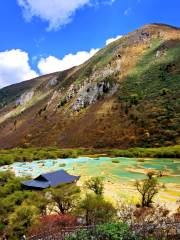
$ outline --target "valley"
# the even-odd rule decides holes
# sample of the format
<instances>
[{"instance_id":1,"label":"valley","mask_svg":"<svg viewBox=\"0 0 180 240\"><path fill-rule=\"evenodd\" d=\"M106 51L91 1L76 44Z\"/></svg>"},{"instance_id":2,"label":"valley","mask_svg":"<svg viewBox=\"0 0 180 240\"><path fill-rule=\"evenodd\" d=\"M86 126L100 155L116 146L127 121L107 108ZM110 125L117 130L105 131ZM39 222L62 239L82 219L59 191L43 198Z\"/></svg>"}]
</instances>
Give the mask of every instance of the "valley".
<instances>
[{"instance_id":1,"label":"valley","mask_svg":"<svg viewBox=\"0 0 180 240\"><path fill-rule=\"evenodd\" d=\"M106 239L140 240L149 239L179 239L180 199L180 72L180 29L169 25L152 23L144 26L111 42L98 51L93 56L83 63L63 71L59 71L14 84L0 89L0 239L8 239L12 240L23 239L51 239L74 240L95 239L99 240ZM68 232L68 227L73 227L73 232ZM68 180L74 176L76 180ZM57 238L59 233L63 237Z\"/></svg>"}]
</instances>

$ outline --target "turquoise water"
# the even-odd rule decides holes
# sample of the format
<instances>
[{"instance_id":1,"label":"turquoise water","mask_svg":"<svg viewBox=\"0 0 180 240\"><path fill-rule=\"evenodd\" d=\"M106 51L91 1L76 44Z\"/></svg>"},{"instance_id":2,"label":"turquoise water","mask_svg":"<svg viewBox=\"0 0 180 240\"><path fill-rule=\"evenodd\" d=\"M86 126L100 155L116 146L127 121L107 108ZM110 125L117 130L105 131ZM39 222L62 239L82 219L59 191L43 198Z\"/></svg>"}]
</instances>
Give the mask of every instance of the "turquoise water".
<instances>
[{"instance_id":1,"label":"turquoise water","mask_svg":"<svg viewBox=\"0 0 180 240\"><path fill-rule=\"evenodd\" d=\"M82 157L77 158L73 158L52 160L42 160L30 162L23 163L21 162L17 162L7 166L0 167L0 171L4 171L9 170L13 171L17 176L28 176L35 177L42 173L53 171L60 169L65 169L71 173L83 176L89 176L98 175L103 176L109 179L113 177L118 178L122 181L131 181L137 179L143 179L145 176L145 169L154 170L160 170L167 173L168 175L161 178L160 181L167 183L180 183L180 159L147 159L123 158L122 157L116 158L102 157L96 158ZM119 160L119 163L113 163L112 160ZM63 163L66 166L62 166Z\"/></svg>"}]
</instances>

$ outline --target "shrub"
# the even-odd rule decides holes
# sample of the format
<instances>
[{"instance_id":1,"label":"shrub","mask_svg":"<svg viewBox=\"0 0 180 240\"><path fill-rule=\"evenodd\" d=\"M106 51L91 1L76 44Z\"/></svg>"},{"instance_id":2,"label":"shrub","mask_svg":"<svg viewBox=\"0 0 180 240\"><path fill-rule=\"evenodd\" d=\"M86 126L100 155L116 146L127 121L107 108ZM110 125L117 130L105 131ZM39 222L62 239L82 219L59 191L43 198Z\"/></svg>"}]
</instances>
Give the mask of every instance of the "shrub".
<instances>
[{"instance_id":1,"label":"shrub","mask_svg":"<svg viewBox=\"0 0 180 240\"><path fill-rule=\"evenodd\" d=\"M130 229L129 229L128 225L123 223L117 222L115 223L109 223L102 225L97 226L96 234L99 239L99 240L103 239L102 240L110 239L114 240L125 239L132 239L134 238L129 238L131 235Z\"/></svg>"},{"instance_id":2,"label":"shrub","mask_svg":"<svg viewBox=\"0 0 180 240\"><path fill-rule=\"evenodd\" d=\"M64 106L67 102L67 98L65 96L62 100L61 98L60 104L57 106L60 107Z\"/></svg>"},{"instance_id":3,"label":"shrub","mask_svg":"<svg viewBox=\"0 0 180 240\"><path fill-rule=\"evenodd\" d=\"M37 215L44 213L47 205L47 201L42 192L38 192L22 190L21 182L25 179L15 177L13 173L7 172L2 172L0 175L0 223L4 227L0 229L1 234L7 239L20 239L21 236L27 232L27 228L36 222Z\"/></svg>"},{"instance_id":4,"label":"shrub","mask_svg":"<svg viewBox=\"0 0 180 240\"><path fill-rule=\"evenodd\" d=\"M137 162L145 162L145 160L143 159L138 159Z\"/></svg>"},{"instance_id":5,"label":"shrub","mask_svg":"<svg viewBox=\"0 0 180 240\"><path fill-rule=\"evenodd\" d=\"M51 215L46 215L39 217L37 225L30 228L28 234L30 236L37 235L41 234L42 237L43 232L45 237L47 233L48 232L53 232L53 229L59 228L58 229L62 228L67 227L77 226L77 218L71 215L65 215L53 214Z\"/></svg>"},{"instance_id":6,"label":"shrub","mask_svg":"<svg viewBox=\"0 0 180 240\"><path fill-rule=\"evenodd\" d=\"M112 204L104 199L102 196L100 196L93 194L87 194L80 204L80 208L84 217L85 217L87 226L88 225L92 225L96 224L105 223L111 221L115 218L116 218L116 210Z\"/></svg>"},{"instance_id":7,"label":"shrub","mask_svg":"<svg viewBox=\"0 0 180 240\"><path fill-rule=\"evenodd\" d=\"M160 94L163 96L171 92L170 91L168 88L163 88L162 90L161 88Z\"/></svg>"},{"instance_id":8,"label":"shrub","mask_svg":"<svg viewBox=\"0 0 180 240\"><path fill-rule=\"evenodd\" d=\"M119 163L119 160L115 159L114 160L113 158L112 163Z\"/></svg>"},{"instance_id":9,"label":"shrub","mask_svg":"<svg viewBox=\"0 0 180 240\"><path fill-rule=\"evenodd\" d=\"M79 230L75 232L64 238L66 239L63 240L88 240L92 239L91 237L91 233L89 231L83 230Z\"/></svg>"},{"instance_id":10,"label":"shrub","mask_svg":"<svg viewBox=\"0 0 180 240\"><path fill-rule=\"evenodd\" d=\"M93 239L100 240L136 240L140 239L132 233L127 224L126 224L119 222L115 222L113 223L109 223L101 225L96 226L94 229L90 230L80 230L76 232L71 234L71 235L66 237L65 240L89 240Z\"/></svg>"},{"instance_id":11,"label":"shrub","mask_svg":"<svg viewBox=\"0 0 180 240\"><path fill-rule=\"evenodd\" d=\"M59 167L65 167L67 165L65 163L61 163L60 165L59 163Z\"/></svg>"},{"instance_id":12,"label":"shrub","mask_svg":"<svg viewBox=\"0 0 180 240\"><path fill-rule=\"evenodd\" d=\"M16 208L15 210L9 217L8 233L9 239L20 239L31 225L36 223L37 222L38 210L35 206L28 205L24 203L24 204Z\"/></svg>"}]
</instances>

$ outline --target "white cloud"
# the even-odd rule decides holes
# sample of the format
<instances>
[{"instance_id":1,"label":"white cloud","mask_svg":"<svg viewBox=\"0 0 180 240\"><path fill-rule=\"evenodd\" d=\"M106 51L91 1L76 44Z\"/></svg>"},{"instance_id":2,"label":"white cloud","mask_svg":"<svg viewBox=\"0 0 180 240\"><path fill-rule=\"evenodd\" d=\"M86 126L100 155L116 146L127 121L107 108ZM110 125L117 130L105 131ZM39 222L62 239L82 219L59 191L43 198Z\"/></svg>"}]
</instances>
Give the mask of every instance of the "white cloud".
<instances>
[{"instance_id":1,"label":"white cloud","mask_svg":"<svg viewBox=\"0 0 180 240\"><path fill-rule=\"evenodd\" d=\"M8 85L12 84L26 80L31 79L37 76L37 73L31 69L31 68L28 61L29 61L29 57L27 53L19 49L12 49L12 50L1 52L0 53L0 88L4 87Z\"/></svg>"},{"instance_id":2,"label":"white cloud","mask_svg":"<svg viewBox=\"0 0 180 240\"><path fill-rule=\"evenodd\" d=\"M38 63L38 68L41 74L46 74L58 71L62 71L70 68L74 66L77 66L83 63L93 56L99 49L92 49L88 52L89 51L80 51L74 54L69 54L65 55L62 59L60 59L54 56L49 56L45 58L41 58ZM122 36L123 35L119 35L114 38L109 38L111 39L106 40L106 45L107 45L112 42L121 38Z\"/></svg>"},{"instance_id":3,"label":"white cloud","mask_svg":"<svg viewBox=\"0 0 180 240\"><path fill-rule=\"evenodd\" d=\"M106 40L106 45L107 45L123 37L121 36L123 35L119 35L114 38L111 38Z\"/></svg>"},{"instance_id":4,"label":"white cloud","mask_svg":"<svg viewBox=\"0 0 180 240\"><path fill-rule=\"evenodd\" d=\"M129 8L128 8L124 11L124 15L127 16L131 13L132 9L130 6Z\"/></svg>"},{"instance_id":5,"label":"white cloud","mask_svg":"<svg viewBox=\"0 0 180 240\"><path fill-rule=\"evenodd\" d=\"M23 51L19 49L13 49L8 51L0 52L0 88L5 86L34 78L39 75L33 70L32 70L29 64L29 58L28 53ZM65 55L62 59L60 59L54 56L49 56L45 58L41 57L39 61L37 56L35 56L31 59L35 62L33 63L38 62L37 67L41 75L46 74L58 71L62 71L81 64L83 63L93 56L99 49L92 49L89 51L80 51L74 54L69 54ZM106 40L106 45L122 37L123 36L119 35L114 38L109 38L111 39Z\"/></svg>"},{"instance_id":6,"label":"white cloud","mask_svg":"<svg viewBox=\"0 0 180 240\"><path fill-rule=\"evenodd\" d=\"M73 16L77 10L85 6L93 6L102 1L98 0L17 0L17 1L19 5L23 10L23 14L26 20L30 21L34 15L35 16L38 17L45 21L49 23L48 30L56 30L70 22L72 20ZM112 4L115 0L107 0L106 2L110 3Z\"/></svg>"},{"instance_id":7,"label":"white cloud","mask_svg":"<svg viewBox=\"0 0 180 240\"><path fill-rule=\"evenodd\" d=\"M30 20L34 16L41 18L43 20L47 21L49 24L48 30L55 30L64 25L68 23L72 20L72 17L76 10L90 3L90 0L70 0L72 1L64 0L18 0L18 4L23 8L23 13L26 20Z\"/></svg>"},{"instance_id":8,"label":"white cloud","mask_svg":"<svg viewBox=\"0 0 180 240\"><path fill-rule=\"evenodd\" d=\"M61 71L71 68L71 67L79 65L85 62L86 61L96 53L99 49L91 49L89 52L85 51L80 51L75 54L69 54L65 56L61 59L57 58L53 56L50 56L46 58L41 58L38 64L38 68L41 74L47 74L52 72Z\"/></svg>"}]
</instances>

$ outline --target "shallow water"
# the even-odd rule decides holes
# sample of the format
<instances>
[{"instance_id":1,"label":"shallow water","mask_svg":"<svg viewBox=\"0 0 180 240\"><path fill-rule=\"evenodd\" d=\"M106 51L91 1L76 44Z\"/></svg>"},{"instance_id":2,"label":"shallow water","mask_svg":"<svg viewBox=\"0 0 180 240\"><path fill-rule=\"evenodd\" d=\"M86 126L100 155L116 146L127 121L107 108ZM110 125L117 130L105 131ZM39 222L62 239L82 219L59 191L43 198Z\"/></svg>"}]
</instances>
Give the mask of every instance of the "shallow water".
<instances>
[{"instance_id":1,"label":"shallow water","mask_svg":"<svg viewBox=\"0 0 180 240\"><path fill-rule=\"evenodd\" d=\"M77 158L73 158L52 160L42 160L30 162L23 163L21 162L17 162L7 166L0 167L0 171L10 170L14 172L18 176L28 176L35 177L42 173L53 171L60 169L64 169L74 174L84 176L93 176L98 175L103 176L108 179L116 178L123 182L124 180L125 182L138 179L142 179L145 177L145 173L147 169L151 170L160 170L168 173L168 176L161 177L160 181L166 183L180 183L180 159L146 159L124 158L120 157L118 158L100 157L98 158L81 157ZM113 163L112 160L118 160L120 163ZM60 166L65 163L65 166Z\"/></svg>"}]
</instances>

